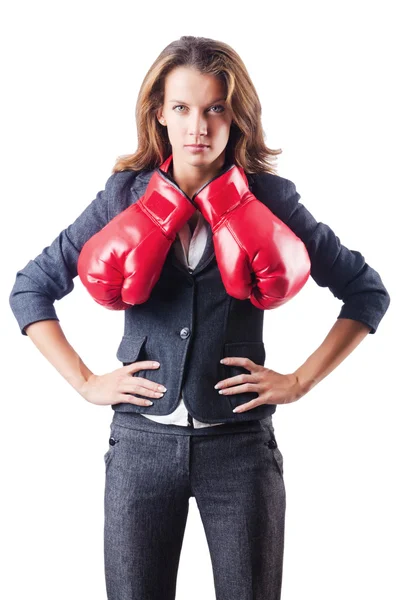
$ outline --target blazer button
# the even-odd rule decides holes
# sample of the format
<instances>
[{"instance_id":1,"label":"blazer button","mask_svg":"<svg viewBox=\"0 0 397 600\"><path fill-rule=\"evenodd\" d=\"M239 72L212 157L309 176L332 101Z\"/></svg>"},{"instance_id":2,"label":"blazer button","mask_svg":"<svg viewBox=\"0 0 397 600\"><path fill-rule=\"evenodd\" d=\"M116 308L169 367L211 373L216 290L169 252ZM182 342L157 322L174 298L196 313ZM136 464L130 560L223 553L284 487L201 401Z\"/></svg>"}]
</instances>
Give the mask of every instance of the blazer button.
<instances>
[{"instance_id":1,"label":"blazer button","mask_svg":"<svg viewBox=\"0 0 397 600\"><path fill-rule=\"evenodd\" d=\"M277 448L277 443L275 439L273 437L268 443L268 447L271 449L273 449Z\"/></svg>"},{"instance_id":2,"label":"blazer button","mask_svg":"<svg viewBox=\"0 0 397 600\"><path fill-rule=\"evenodd\" d=\"M189 328L185 327L180 332L180 336L182 339L186 339L190 336L190 332Z\"/></svg>"}]
</instances>

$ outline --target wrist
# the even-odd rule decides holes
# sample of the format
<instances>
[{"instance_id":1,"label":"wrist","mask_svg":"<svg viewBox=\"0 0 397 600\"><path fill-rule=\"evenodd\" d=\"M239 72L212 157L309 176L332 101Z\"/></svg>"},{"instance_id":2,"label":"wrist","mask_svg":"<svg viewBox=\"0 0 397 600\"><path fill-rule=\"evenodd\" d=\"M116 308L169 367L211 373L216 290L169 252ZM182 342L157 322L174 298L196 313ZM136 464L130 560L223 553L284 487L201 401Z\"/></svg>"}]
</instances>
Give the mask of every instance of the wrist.
<instances>
[{"instance_id":1,"label":"wrist","mask_svg":"<svg viewBox=\"0 0 397 600\"><path fill-rule=\"evenodd\" d=\"M298 388L302 392L302 396L306 394L315 386L317 382L312 378L307 375L302 368L300 368L293 372L293 375L296 379L296 384Z\"/></svg>"},{"instance_id":2,"label":"wrist","mask_svg":"<svg viewBox=\"0 0 397 600\"><path fill-rule=\"evenodd\" d=\"M80 358L79 365L79 373L77 374L74 373L67 378L68 381L77 392L82 395L87 388L87 385L91 379L96 376L84 365Z\"/></svg>"},{"instance_id":3,"label":"wrist","mask_svg":"<svg viewBox=\"0 0 397 600\"><path fill-rule=\"evenodd\" d=\"M88 378L81 383L77 389L76 387L76 389L81 396L90 403L89 396L90 398L89 389L93 380L96 376L97 375L91 374Z\"/></svg>"}]
</instances>

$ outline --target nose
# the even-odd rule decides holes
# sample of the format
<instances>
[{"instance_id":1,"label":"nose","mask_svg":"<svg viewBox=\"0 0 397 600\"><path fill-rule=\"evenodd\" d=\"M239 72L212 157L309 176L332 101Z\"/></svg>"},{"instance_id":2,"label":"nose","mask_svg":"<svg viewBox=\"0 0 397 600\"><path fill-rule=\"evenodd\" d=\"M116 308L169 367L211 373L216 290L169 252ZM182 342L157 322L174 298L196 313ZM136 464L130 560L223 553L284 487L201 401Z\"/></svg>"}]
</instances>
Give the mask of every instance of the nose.
<instances>
[{"instance_id":1,"label":"nose","mask_svg":"<svg viewBox=\"0 0 397 600\"><path fill-rule=\"evenodd\" d=\"M191 116L189 123L189 135L196 138L207 135L207 123L205 117L198 113L194 114L194 112Z\"/></svg>"}]
</instances>

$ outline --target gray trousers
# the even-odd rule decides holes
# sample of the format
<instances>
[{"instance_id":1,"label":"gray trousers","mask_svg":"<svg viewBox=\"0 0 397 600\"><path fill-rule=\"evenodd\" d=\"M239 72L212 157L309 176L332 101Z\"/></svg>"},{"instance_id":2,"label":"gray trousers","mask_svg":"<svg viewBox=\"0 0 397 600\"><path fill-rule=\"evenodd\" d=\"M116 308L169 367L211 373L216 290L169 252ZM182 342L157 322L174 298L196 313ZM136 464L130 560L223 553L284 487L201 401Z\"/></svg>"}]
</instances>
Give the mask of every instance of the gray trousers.
<instances>
[{"instance_id":1,"label":"gray trousers","mask_svg":"<svg viewBox=\"0 0 397 600\"><path fill-rule=\"evenodd\" d=\"M195 498L203 525L209 549L217 600L280 600L281 594L286 497L283 476L283 457L277 446L271 416L263 420L198 429L157 423L135 413L115 413L110 427L109 448L104 457L106 473L104 505L104 565L108 600L175 600L177 573L188 511L190 496Z\"/></svg>"}]
</instances>

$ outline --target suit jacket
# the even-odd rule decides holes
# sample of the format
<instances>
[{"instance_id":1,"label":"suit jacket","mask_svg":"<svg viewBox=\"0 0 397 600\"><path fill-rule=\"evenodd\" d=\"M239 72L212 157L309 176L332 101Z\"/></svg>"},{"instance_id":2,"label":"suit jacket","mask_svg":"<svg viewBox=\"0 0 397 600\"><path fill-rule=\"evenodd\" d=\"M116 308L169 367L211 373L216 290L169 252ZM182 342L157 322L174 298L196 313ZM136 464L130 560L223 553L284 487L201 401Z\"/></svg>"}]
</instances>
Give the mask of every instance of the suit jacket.
<instances>
[{"instance_id":1,"label":"suit jacket","mask_svg":"<svg viewBox=\"0 0 397 600\"><path fill-rule=\"evenodd\" d=\"M111 407L116 411L161 415L170 414L176 407L182 394L189 413L196 419L204 423L234 422L265 418L276 410L276 405L265 404L239 414L231 412L234 407L258 396L253 392L222 396L213 388L217 381L248 372L241 367L220 365L220 358L227 356L244 356L263 366L266 354L262 336L264 311L257 308L248 300L238 300L226 294L216 260L210 227L203 256L192 271L178 261L173 246L168 254L160 277L145 304L132 306L125 311L124 332L117 351L117 357L124 364L147 359L158 360L161 365L159 369L138 371L135 375L163 384L168 391L149 408L122 402ZM344 301L338 317L357 320L367 324L371 334L375 332L390 303L390 297L377 271L368 265L361 253L344 247L329 226L316 220L300 201L300 197L293 182L276 174L247 175L251 191L304 242L311 260L311 275L319 286L328 287L334 296ZM74 278L77 274L77 260L83 244L120 212L139 199L144 192L153 170L116 172L108 178L105 187L75 221L60 233L55 240L16 274L16 280L10 295L10 305L23 335L26 325L39 320L58 319L53 303L72 291Z\"/></svg>"},{"instance_id":2,"label":"suit jacket","mask_svg":"<svg viewBox=\"0 0 397 600\"><path fill-rule=\"evenodd\" d=\"M188 222L180 229L176 237L173 247L175 254L181 263L192 271L202 257L206 244L210 230L207 222L201 213L199 213L197 223L193 233L190 229ZM146 413L142 413L142 417L167 425L171 424L199 429L218 426L224 423L204 423L194 418L188 411L182 396L179 403L174 411L166 415L155 415Z\"/></svg>"}]
</instances>

